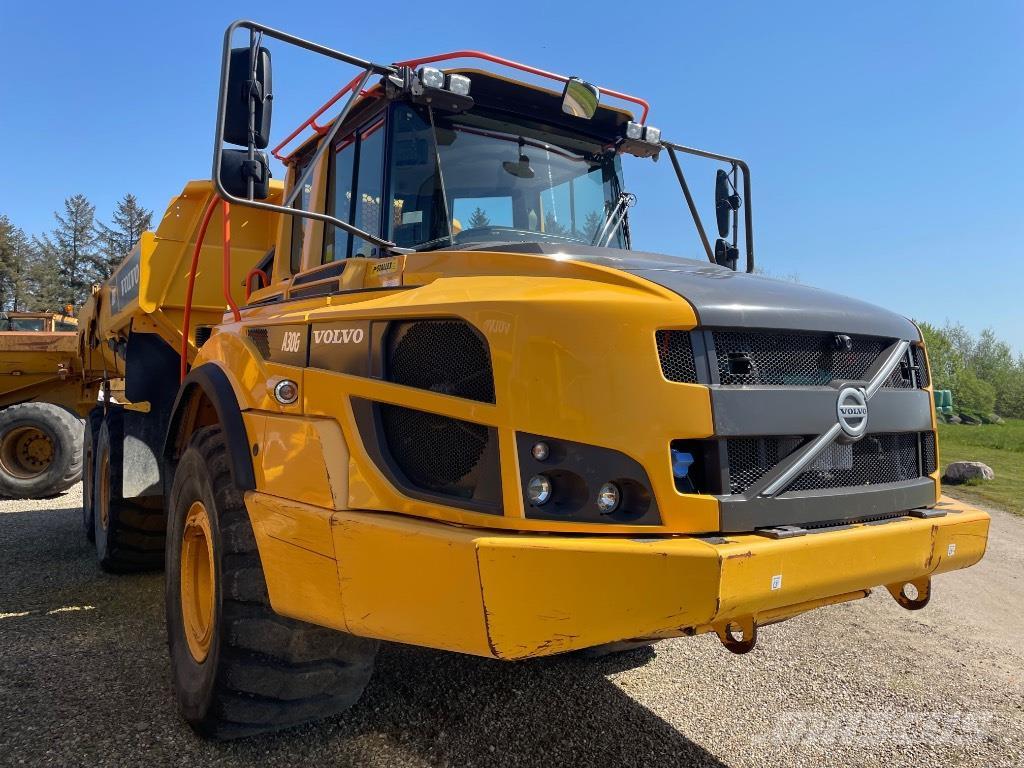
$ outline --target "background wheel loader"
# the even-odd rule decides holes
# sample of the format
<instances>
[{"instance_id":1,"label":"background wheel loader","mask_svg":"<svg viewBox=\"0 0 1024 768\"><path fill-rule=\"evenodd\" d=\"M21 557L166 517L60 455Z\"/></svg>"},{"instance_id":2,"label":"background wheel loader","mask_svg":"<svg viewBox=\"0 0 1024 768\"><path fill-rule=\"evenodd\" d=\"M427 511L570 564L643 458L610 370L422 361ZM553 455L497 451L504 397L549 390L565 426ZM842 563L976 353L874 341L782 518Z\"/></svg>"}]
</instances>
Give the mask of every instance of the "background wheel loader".
<instances>
[{"instance_id":1,"label":"background wheel loader","mask_svg":"<svg viewBox=\"0 0 1024 768\"><path fill-rule=\"evenodd\" d=\"M362 695L381 639L510 661L712 631L737 654L753 650L761 627L886 588L909 610L926 606L935 575L967 567L984 556L988 515L941 497L930 376L920 333L910 320L866 303L754 275L750 172L741 160L669 142L650 124L645 100L481 52L463 51L387 64L374 63L250 22L236 22L225 33L212 181L190 182L81 313L79 352L87 382L106 391L112 378L124 377L124 400L103 398L86 423L87 519L102 567L115 571L164 566L168 638L174 687L183 717L204 736L231 739L343 711ZM270 179L271 41L295 46L357 69L358 75L271 150L286 168L284 183ZM628 211L643 198L627 190L623 166L662 157L676 177L707 260L633 251ZM712 246L682 164L695 156L715 164Z\"/></svg>"}]
</instances>

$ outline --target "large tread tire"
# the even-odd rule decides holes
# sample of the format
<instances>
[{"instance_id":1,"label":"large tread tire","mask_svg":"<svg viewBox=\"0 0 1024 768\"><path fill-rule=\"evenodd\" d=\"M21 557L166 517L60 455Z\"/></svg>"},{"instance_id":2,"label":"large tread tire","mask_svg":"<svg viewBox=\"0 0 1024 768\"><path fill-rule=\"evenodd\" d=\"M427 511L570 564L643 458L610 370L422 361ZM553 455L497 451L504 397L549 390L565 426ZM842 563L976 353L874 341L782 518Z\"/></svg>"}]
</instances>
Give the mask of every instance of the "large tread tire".
<instances>
[{"instance_id":1,"label":"large tread tire","mask_svg":"<svg viewBox=\"0 0 1024 768\"><path fill-rule=\"evenodd\" d=\"M206 427L196 432L176 468L169 498L168 544L166 554L165 609L174 685L180 709L187 722L202 736L217 739L233 739L277 730L343 712L358 701L372 674L378 642L280 616L271 608L259 552L243 498L232 482L227 444L219 427ZM186 517L197 501L206 508L212 539L214 585L212 632L206 657L200 663L189 648L182 608L182 551Z\"/></svg>"},{"instance_id":2,"label":"large tread tire","mask_svg":"<svg viewBox=\"0 0 1024 768\"><path fill-rule=\"evenodd\" d=\"M123 436L122 422L123 410L117 407L108 409L100 425L94 456L93 516L96 552L100 565L107 572L118 573L158 570L163 567L166 520L162 510L145 508L122 498L122 458Z\"/></svg>"},{"instance_id":3,"label":"large tread tire","mask_svg":"<svg viewBox=\"0 0 1024 768\"><path fill-rule=\"evenodd\" d=\"M95 469L95 452L98 435L103 418L103 407L97 406L90 411L83 424L82 503L83 529L88 541L95 543L95 521L94 514L95 504L94 491Z\"/></svg>"},{"instance_id":4,"label":"large tread tire","mask_svg":"<svg viewBox=\"0 0 1024 768\"><path fill-rule=\"evenodd\" d=\"M82 469L81 421L77 415L58 405L41 402L31 402L13 405L0 411L0 495L15 498L48 498L63 492L80 480ZM24 466L14 450L8 450L8 438L19 432L32 429L44 434L52 447L51 458L41 471L33 473L33 467Z\"/></svg>"}]
</instances>

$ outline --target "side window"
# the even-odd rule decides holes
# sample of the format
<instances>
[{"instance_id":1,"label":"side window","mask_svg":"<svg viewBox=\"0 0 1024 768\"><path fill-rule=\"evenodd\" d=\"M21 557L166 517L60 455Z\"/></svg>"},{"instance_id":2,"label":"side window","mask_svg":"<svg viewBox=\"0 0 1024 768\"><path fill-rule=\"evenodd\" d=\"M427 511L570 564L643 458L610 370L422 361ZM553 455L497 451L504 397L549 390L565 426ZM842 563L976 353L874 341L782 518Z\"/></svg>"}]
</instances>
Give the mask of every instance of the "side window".
<instances>
[{"instance_id":1,"label":"side window","mask_svg":"<svg viewBox=\"0 0 1024 768\"><path fill-rule=\"evenodd\" d=\"M355 139L350 137L340 141L330 164L328 188L328 214L345 221L352 221L352 182L356 149ZM324 230L323 264L348 257L351 235L345 231L326 223Z\"/></svg>"},{"instance_id":2,"label":"side window","mask_svg":"<svg viewBox=\"0 0 1024 768\"><path fill-rule=\"evenodd\" d=\"M301 257L306 228L311 220L303 217L293 216L291 232L291 246L289 264L291 273L295 274L301 270ZM309 179L293 205L295 209L308 210L313 180ZM309 155L297 163L295 170L295 179L297 182L307 168L313 155Z\"/></svg>"},{"instance_id":3,"label":"side window","mask_svg":"<svg viewBox=\"0 0 1024 768\"><path fill-rule=\"evenodd\" d=\"M380 235L381 203L383 192L384 120L380 119L360 133L356 195L352 221L357 227L375 235ZM351 255L368 256L373 255L375 246L359 238L355 238Z\"/></svg>"}]
</instances>

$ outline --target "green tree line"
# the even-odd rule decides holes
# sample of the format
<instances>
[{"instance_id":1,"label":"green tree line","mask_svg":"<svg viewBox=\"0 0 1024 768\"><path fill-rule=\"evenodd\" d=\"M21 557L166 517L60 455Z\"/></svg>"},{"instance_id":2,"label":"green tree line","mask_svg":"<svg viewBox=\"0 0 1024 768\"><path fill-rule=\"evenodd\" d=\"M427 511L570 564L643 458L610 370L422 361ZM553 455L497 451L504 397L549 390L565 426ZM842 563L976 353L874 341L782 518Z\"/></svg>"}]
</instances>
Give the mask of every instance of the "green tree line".
<instances>
[{"instance_id":1,"label":"green tree line","mask_svg":"<svg viewBox=\"0 0 1024 768\"><path fill-rule=\"evenodd\" d=\"M936 390L947 389L952 391L954 410L981 418L994 414L1005 417L1024 418L1024 354L1014 355L1011 346L1000 339L990 327L975 336L961 325L948 323L942 328L923 322L917 322L923 334L928 351L933 385Z\"/></svg>"},{"instance_id":2,"label":"green tree line","mask_svg":"<svg viewBox=\"0 0 1024 768\"><path fill-rule=\"evenodd\" d=\"M135 246L144 231L152 227L152 212L140 206L134 195L126 194L116 205L109 223L97 219L95 206L81 193L64 199L63 211L54 212L54 226L49 232L28 235L5 215L0 212L0 311L60 311L69 304L78 309L89 296L93 285L104 281Z\"/></svg>"}]
</instances>

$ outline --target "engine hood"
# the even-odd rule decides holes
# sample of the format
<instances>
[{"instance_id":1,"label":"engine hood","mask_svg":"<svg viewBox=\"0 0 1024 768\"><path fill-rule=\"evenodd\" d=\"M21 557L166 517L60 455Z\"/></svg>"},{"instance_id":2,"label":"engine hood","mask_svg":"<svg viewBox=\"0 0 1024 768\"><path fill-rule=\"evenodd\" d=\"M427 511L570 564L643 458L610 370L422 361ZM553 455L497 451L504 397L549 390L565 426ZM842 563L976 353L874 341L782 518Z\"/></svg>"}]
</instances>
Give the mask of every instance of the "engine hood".
<instances>
[{"instance_id":1,"label":"engine hood","mask_svg":"<svg viewBox=\"0 0 1024 768\"><path fill-rule=\"evenodd\" d=\"M658 254L577 245L534 242L491 244L459 249L525 253L550 256L612 268L655 283L683 297L694 307L701 325L707 327L739 327L818 331L878 336L916 341L920 338L917 327L907 318L872 304L808 286L730 270L707 262Z\"/></svg>"}]
</instances>

